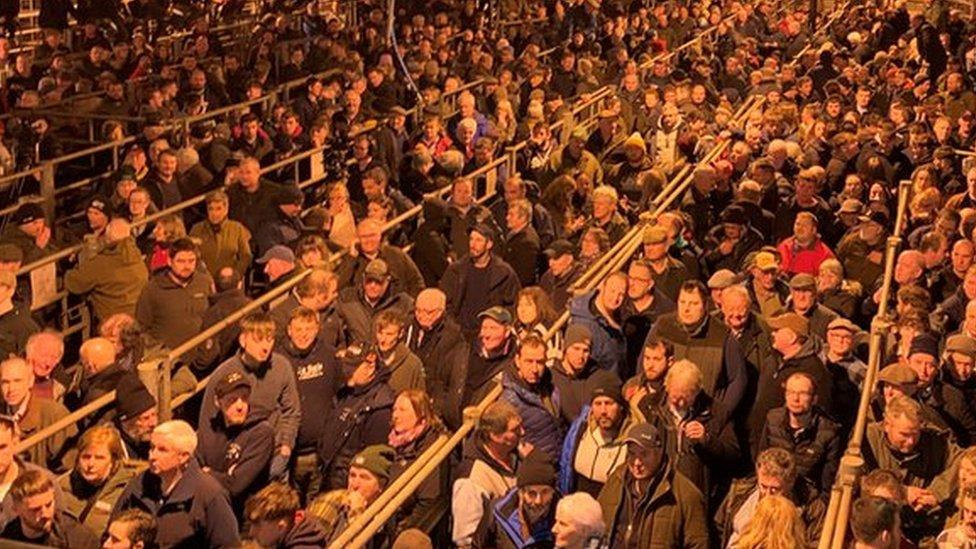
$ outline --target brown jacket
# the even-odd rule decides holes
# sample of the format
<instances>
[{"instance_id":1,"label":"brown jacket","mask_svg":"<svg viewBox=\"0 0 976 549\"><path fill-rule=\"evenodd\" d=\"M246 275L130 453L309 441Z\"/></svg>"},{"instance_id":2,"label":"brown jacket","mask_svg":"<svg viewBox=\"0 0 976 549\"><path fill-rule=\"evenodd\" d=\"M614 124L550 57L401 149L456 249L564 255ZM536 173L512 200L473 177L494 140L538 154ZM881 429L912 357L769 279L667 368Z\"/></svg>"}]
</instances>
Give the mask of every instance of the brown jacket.
<instances>
[{"instance_id":1,"label":"brown jacket","mask_svg":"<svg viewBox=\"0 0 976 549\"><path fill-rule=\"evenodd\" d=\"M652 547L692 549L697 548L704 549L710 547L704 496L685 476L671 469L670 465L664 465L666 469L653 491L646 494L637 502L630 519L634 535L638 536L635 547L647 548ZM628 497L626 485L629 475L627 464L620 466L613 472L600 492L598 500L603 511L604 520L607 525L607 535L609 547L626 547L624 540L614 538L626 504L624 499Z\"/></svg>"},{"instance_id":2,"label":"brown jacket","mask_svg":"<svg viewBox=\"0 0 976 549\"><path fill-rule=\"evenodd\" d=\"M23 452L30 462L57 472L65 471L73 462L76 451L72 448L68 448L68 444L77 434L77 429L73 424ZM46 398L38 398L30 396L25 414L19 424L22 433L21 440L25 441L33 435L68 415L68 410L61 404Z\"/></svg>"}]
</instances>

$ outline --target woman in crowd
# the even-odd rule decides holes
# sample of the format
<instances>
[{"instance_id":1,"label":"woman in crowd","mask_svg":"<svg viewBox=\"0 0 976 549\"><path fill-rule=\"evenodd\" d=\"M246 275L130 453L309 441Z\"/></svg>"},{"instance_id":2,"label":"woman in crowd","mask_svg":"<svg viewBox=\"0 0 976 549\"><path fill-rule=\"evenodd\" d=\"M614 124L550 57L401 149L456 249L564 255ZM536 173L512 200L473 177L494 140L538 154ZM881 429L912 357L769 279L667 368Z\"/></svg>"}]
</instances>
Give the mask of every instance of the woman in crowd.
<instances>
[{"instance_id":1,"label":"woman in crowd","mask_svg":"<svg viewBox=\"0 0 976 549\"><path fill-rule=\"evenodd\" d=\"M780 495L769 495L760 499L753 517L739 539L733 543L733 549L794 549L805 546L806 542L804 533L805 529L798 508L788 499Z\"/></svg>"},{"instance_id":2,"label":"woman in crowd","mask_svg":"<svg viewBox=\"0 0 976 549\"><path fill-rule=\"evenodd\" d=\"M91 428L81 436L78 446L78 457L73 469L59 478L59 483L64 495L64 510L95 534L100 535L107 528L112 510L129 481L145 469L145 463L124 460L120 435L112 426L100 425Z\"/></svg>"},{"instance_id":3,"label":"woman in crowd","mask_svg":"<svg viewBox=\"0 0 976 549\"><path fill-rule=\"evenodd\" d=\"M175 213L158 218L152 234L152 248L148 252L148 266L151 274L169 267L169 248L172 243L187 236L186 228L181 217Z\"/></svg>"},{"instance_id":4,"label":"woman in crowd","mask_svg":"<svg viewBox=\"0 0 976 549\"><path fill-rule=\"evenodd\" d=\"M551 299L541 287L531 286L522 289L518 294L516 302L516 322L514 328L520 339L531 333L538 335L544 338L549 329L558 317ZM561 348L558 336L548 340L548 347L555 349Z\"/></svg>"},{"instance_id":5,"label":"woman in crowd","mask_svg":"<svg viewBox=\"0 0 976 549\"><path fill-rule=\"evenodd\" d=\"M409 389L400 393L396 399L393 406L388 444L394 449L395 455L391 471L391 478L396 478L404 471L445 432L445 427L434 411L433 403L426 392L416 389ZM428 476L411 498L400 508L397 518L397 526L399 530L423 526L423 520L439 500L446 497L447 469L442 466L439 471Z\"/></svg>"},{"instance_id":6,"label":"woman in crowd","mask_svg":"<svg viewBox=\"0 0 976 549\"><path fill-rule=\"evenodd\" d=\"M600 546L606 529L601 508L598 502L589 494L585 492L576 492L560 499L555 511L555 522L552 528L555 548L564 549L583 549Z\"/></svg>"}]
</instances>

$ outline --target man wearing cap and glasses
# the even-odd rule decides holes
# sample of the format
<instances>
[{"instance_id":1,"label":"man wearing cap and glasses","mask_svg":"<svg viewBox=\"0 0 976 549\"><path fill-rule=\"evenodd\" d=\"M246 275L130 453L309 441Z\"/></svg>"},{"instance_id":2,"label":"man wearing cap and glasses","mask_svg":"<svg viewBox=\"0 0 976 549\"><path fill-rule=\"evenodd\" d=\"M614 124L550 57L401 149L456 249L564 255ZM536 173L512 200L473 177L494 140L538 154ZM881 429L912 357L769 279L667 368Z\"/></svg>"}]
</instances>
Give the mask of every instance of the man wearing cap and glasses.
<instances>
[{"instance_id":1,"label":"man wearing cap and glasses","mask_svg":"<svg viewBox=\"0 0 976 549\"><path fill-rule=\"evenodd\" d=\"M345 288L340 291L336 305L337 313L344 324L347 340L358 344L372 340L372 323L379 313L386 310L393 310L406 318L414 308L413 298L398 289L390 273L387 263L381 259L374 259L368 263L364 271L362 280L358 285Z\"/></svg>"},{"instance_id":2,"label":"man wearing cap and glasses","mask_svg":"<svg viewBox=\"0 0 976 549\"><path fill-rule=\"evenodd\" d=\"M811 274L801 273L793 276L789 283L790 293L789 310L807 319L809 323L809 330L810 334L817 337L822 342L825 338L828 327L832 321L838 318L838 314L819 303L817 299L817 281Z\"/></svg>"},{"instance_id":3,"label":"man wearing cap and glasses","mask_svg":"<svg viewBox=\"0 0 976 549\"><path fill-rule=\"evenodd\" d=\"M772 252L764 249L754 255L749 267L750 277L747 287L750 291L755 309L763 316L768 317L773 315L785 308L789 291L788 285L780 278L780 262Z\"/></svg>"},{"instance_id":4,"label":"man wearing cap and glasses","mask_svg":"<svg viewBox=\"0 0 976 549\"><path fill-rule=\"evenodd\" d=\"M627 444L626 463L618 467L610 476L599 495L598 500L602 508L607 529L607 539L609 547L640 548L656 546L669 547L702 548L710 547L704 496L685 476L675 470L665 455L662 436L657 427L647 423L637 423L627 430L624 440Z\"/></svg>"}]
</instances>

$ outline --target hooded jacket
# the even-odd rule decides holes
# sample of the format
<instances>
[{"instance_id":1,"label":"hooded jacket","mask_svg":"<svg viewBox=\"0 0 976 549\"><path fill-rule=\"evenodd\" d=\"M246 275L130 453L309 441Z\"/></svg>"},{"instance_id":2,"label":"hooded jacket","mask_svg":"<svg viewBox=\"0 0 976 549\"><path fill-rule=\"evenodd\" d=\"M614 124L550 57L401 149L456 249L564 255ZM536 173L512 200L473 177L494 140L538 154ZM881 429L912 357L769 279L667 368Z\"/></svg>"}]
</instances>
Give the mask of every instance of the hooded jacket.
<instances>
[{"instance_id":1,"label":"hooded jacket","mask_svg":"<svg viewBox=\"0 0 976 549\"><path fill-rule=\"evenodd\" d=\"M551 531L554 520L554 511L558 499L554 498L551 504L550 512L537 523L532 526L528 536L523 535L521 519L523 515L519 506L518 488L514 488L500 498L492 501L489 505L488 513L484 515L472 541L472 547L476 549L516 549L545 548L553 546L553 535Z\"/></svg>"},{"instance_id":2,"label":"hooded jacket","mask_svg":"<svg viewBox=\"0 0 976 549\"><path fill-rule=\"evenodd\" d=\"M387 442L395 394L388 384L389 374L384 368L377 368L375 378L365 386L341 388L337 395L333 415L327 423L318 447L324 473L328 481L328 487L334 489L346 485L349 466L356 454L368 446Z\"/></svg>"},{"instance_id":3,"label":"hooded jacket","mask_svg":"<svg viewBox=\"0 0 976 549\"><path fill-rule=\"evenodd\" d=\"M290 339L285 339L280 348L282 356L288 359L295 374L301 409L301 418L295 450L298 455L315 451L327 423L332 415L336 396L343 382L339 365L335 357L336 349L321 337L317 337L310 347L304 350L297 349Z\"/></svg>"},{"instance_id":4,"label":"hooded jacket","mask_svg":"<svg viewBox=\"0 0 976 549\"><path fill-rule=\"evenodd\" d=\"M581 440L592 427L590 423L590 405L586 404L570 426L564 439L559 459L559 475L557 483L557 488L560 493L567 494L580 490L589 492L590 491L580 486L581 476L575 469L576 456ZM627 430L633 422L632 416L627 415L618 430L618 435L604 446L621 446L620 459L614 462L607 476L620 465L625 462L626 451L624 438ZM585 479L591 484L597 484L593 479ZM598 495L590 492L594 497Z\"/></svg>"},{"instance_id":5,"label":"hooded jacket","mask_svg":"<svg viewBox=\"0 0 976 549\"><path fill-rule=\"evenodd\" d=\"M453 521L452 539L457 546L470 546L472 538L481 520L490 500L501 497L516 485L516 460L514 455L507 469L491 457L477 437L464 442L461 461L453 474L455 479L452 490L451 511Z\"/></svg>"},{"instance_id":6,"label":"hooded jacket","mask_svg":"<svg viewBox=\"0 0 976 549\"><path fill-rule=\"evenodd\" d=\"M591 334L591 342L590 359L603 369L611 371L620 376L625 368L626 344L621 325L613 326L596 308L595 301L597 294L596 289L570 299L570 307L571 323L583 325L589 329Z\"/></svg>"},{"instance_id":7,"label":"hooded jacket","mask_svg":"<svg viewBox=\"0 0 976 549\"><path fill-rule=\"evenodd\" d=\"M117 502L112 514L114 518L127 509L138 509L151 515L157 520L158 530L156 541L160 548L229 547L239 542L239 527L226 492L217 480L202 471L192 458L182 476L168 494L164 493L160 478L146 470L130 482Z\"/></svg>"},{"instance_id":8,"label":"hooded jacket","mask_svg":"<svg viewBox=\"0 0 976 549\"><path fill-rule=\"evenodd\" d=\"M66 289L73 294L88 294L95 316L99 319L104 320L117 313L124 313L134 316L138 299L149 278L147 267L132 237L128 237L120 241L107 245L96 255L66 273L64 280Z\"/></svg>"},{"instance_id":9,"label":"hooded jacket","mask_svg":"<svg viewBox=\"0 0 976 549\"><path fill-rule=\"evenodd\" d=\"M553 463L558 460L563 439L564 429L559 412L560 408L559 404L560 398L558 390L553 386L551 376L548 369L543 370L543 377L536 386L531 386L518 376L513 366L503 372L501 383L503 388L500 399L509 402L519 411L525 433L525 439L533 445L535 449L544 452Z\"/></svg>"},{"instance_id":10,"label":"hooded jacket","mask_svg":"<svg viewBox=\"0 0 976 549\"><path fill-rule=\"evenodd\" d=\"M242 510L247 497L267 483L270 462L274 452L274 428L267 422L268 413L265 409L256 408L249 412L243 424L228 426L222 414L212 418L209 430L201 430L196 453L199 466L209 468L209 472L228 492L235 510Z\"/></svg>"},{"instance_id":11,"label":"hooded jacket","mask_svg":"<svg viewBox=\"0 0 976 549\"><path fill-rule=\"evenodd\" d=\"M212 430L213 420L221 414L215 403L215 385L233 370L242 370L250 381L252 388L249 400L252 410L263 409L268 413L268 422L274 430L275 447L285 446L294 449L301 418L301 407L294 371L286 358L274 352L267 362L258 363L242 350L222 364L215 370L205 390L198 423L198 436L204 438L211 435L207 431Z\"/></svg>"}]
</instances>

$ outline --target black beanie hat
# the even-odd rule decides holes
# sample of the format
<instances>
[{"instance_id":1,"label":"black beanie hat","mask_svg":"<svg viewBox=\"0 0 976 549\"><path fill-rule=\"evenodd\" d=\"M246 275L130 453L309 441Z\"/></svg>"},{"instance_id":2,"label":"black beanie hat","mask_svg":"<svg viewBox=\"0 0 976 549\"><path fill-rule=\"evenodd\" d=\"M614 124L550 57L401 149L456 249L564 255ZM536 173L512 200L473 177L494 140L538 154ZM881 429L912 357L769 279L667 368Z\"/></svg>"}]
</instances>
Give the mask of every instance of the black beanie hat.
<instances>
[{"instance_id":1,"label":"black beanie hat","mask_svg":"<svg viewBox=\"0 0 976 549\"><path fill-rule=\"evenodd\" d=\"M116 395L118 415L121 420L126 420L136 417L150 409L156 406L156 400L142 382L137 373L131 372L124 375L119 381L116 388Z\"/></svg>"},{"instance_id":2,"label":"black beanie hat","mask_svg":"<svg viewBox=\"0 0 976 549\"><path fill-rule=\"evenodd\" d=\"M618 376L611 371L599 369L593 373L589 379L590 393L590 403L596 398L602 396L612 398L623 406L627 406L622 394L622 383Z\"/></svg>"},{"instance_id":3,"label":"black beanie hat","mask_svg":"<svg viewBox=\"0 0 976 549\"><path fill-rule=\"evenodd\" d=\"M912 340L908 357L917 353L927 354L937 359L939 357L938 346L938 340L932 335L926 332L923 332L916 335Z\"/></svg>"},{"instance_id":4,"label":"black beanie hat","mask_svg":"<svg viewBox=\"0 0 976 549\"><path fill-rule=\"evenodd\" d=\"M555 487L557 479L557 474L555 469L548 459L539 450L533 450L519 465L517 471L517 487L521 488L534 485L541 485Z\"/></svg>"}]
</instances>

